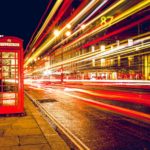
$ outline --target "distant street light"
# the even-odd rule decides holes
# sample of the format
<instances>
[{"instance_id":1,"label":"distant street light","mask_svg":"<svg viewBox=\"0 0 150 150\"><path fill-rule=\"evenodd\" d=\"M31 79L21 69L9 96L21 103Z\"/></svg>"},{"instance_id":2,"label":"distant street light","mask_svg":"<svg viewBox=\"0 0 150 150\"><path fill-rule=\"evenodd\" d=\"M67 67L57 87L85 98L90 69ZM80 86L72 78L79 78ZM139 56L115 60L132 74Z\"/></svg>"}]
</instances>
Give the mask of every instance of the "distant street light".
<instances>
[{"instance_id":1,"label":"distant street light","mask_svg":"<svg viewBox=\"0 0 150 150\"><path fill-rule=\"evenodd\" d=\"M83 24L81 27L81 29L85 29L85 25Z\"/></svg>"},{"instance_id":2,"label":"distant street light","mask_svg":"<svg viewBox=\"0 0 150 150\"><path fill-rule=\"evenodd\" d=\"M100 48L102 52L105 51L105 45L101 45Z\"/></svg>"},{"instance_id":3,"label":"distant street light","mask_svg":"<svg viewBox=\"0 0 150 150\"><path fill-rule=\"evenodd\" d=\"M71 35L71 31L67 31L65 34L67 37Z\"/></svg>"},{"instance_id":4,"label":"distant street light","mask_svg":"<svg viewBox=\"0 0 150 150\"><path fill-rule=\"evenodd\" d=\"M72 25L68 24L65 26L69 29L72 27L70 26Z\"/></svg>"},{"instance_id":5,"label":"distant street light","mask_svg":"<svg viewBox=\"0 0 150 150\"><path fill-rule=\"evenodd\" d=\"M57 36L61 35L60 34L60 31L56 29L54 31L54 35Z\"/></svg>"}]
</instances>

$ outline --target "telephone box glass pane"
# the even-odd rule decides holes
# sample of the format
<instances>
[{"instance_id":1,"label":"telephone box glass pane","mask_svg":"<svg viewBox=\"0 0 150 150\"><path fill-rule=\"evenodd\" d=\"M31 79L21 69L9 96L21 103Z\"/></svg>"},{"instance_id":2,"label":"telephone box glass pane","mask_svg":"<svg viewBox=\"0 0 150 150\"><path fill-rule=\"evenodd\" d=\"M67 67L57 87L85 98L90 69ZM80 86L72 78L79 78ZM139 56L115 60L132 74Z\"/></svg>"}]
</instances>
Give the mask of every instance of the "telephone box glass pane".
<instances>
[{"instance_id":1,"label":"telephone box glass pane","mask_svg":"<svg viewBox=\"0 0 150 150\"><path fill-rule=\"evenodd\" d=\"M17 58L18 55L14 52L2 52L2 57L5 58Z\"/></svg>"}]
</instances>

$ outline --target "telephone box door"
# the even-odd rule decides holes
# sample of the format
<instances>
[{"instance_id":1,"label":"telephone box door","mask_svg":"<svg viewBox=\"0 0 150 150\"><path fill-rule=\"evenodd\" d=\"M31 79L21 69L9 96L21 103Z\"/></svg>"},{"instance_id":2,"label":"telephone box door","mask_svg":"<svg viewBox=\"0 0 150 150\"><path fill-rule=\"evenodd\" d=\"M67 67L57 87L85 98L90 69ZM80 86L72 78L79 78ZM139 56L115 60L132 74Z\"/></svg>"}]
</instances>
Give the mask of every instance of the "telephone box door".
<instances>
[{"instance_id":1,"label":"telephone box door","mask_svg":"<svg viewBox=\"0 0 150 150\"><path fill-rule=\"evenodd\" d=\"M18 38L14 37L2 37L4 38L0 38L0 114L4 114L21 113L23 112L23 103L24 98L23 93L23 55L22 40Z\"/></svg>"}]
</instances>

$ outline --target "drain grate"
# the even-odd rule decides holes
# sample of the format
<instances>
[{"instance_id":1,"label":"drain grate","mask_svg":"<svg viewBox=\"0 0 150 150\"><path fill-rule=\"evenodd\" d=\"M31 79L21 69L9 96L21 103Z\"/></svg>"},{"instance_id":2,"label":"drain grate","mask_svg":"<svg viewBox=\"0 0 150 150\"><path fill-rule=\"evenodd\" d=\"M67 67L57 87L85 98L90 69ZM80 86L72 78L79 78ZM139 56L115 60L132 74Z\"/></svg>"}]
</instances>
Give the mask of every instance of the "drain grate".
<instances>
[{"instance_id":1,"label":"drain grate","mask_svg":"<svg viewBox=\"0 0 150 150\"><path fill-rule=\"evenodd\" d=\"M41 103L46 103L53 102L57 102L57 100L53 99L38 99L40 100L36 100L39 101Z\"/></svg>"}]
</instances>

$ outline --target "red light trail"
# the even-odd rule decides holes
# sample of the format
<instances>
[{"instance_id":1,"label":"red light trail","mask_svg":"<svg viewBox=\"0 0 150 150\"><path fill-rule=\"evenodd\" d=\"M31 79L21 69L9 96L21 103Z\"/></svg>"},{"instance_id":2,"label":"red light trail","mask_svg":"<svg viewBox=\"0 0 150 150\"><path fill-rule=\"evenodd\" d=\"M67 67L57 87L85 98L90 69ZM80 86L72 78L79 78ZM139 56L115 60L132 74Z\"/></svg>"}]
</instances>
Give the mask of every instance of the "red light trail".
<instances>
[{"instance_id":1,"label":"red light trail","mask_svg":"<svg viewBox=\"0 0 150 150\"><path fill-rule=\"evenodd\" d=\"M73 97L84 102L91 104L98 107L106 109L110 111L114 111L114 112L128 116L142 120L148 122L150 121L150 116L149 114L145 114L145 113L129 109L121 107L115 106L108 104L107 104L100 102L90 99L82 97L68 93L64 92L64 94L69 96L72 97Z\"/></svg>"}]
</instances>

